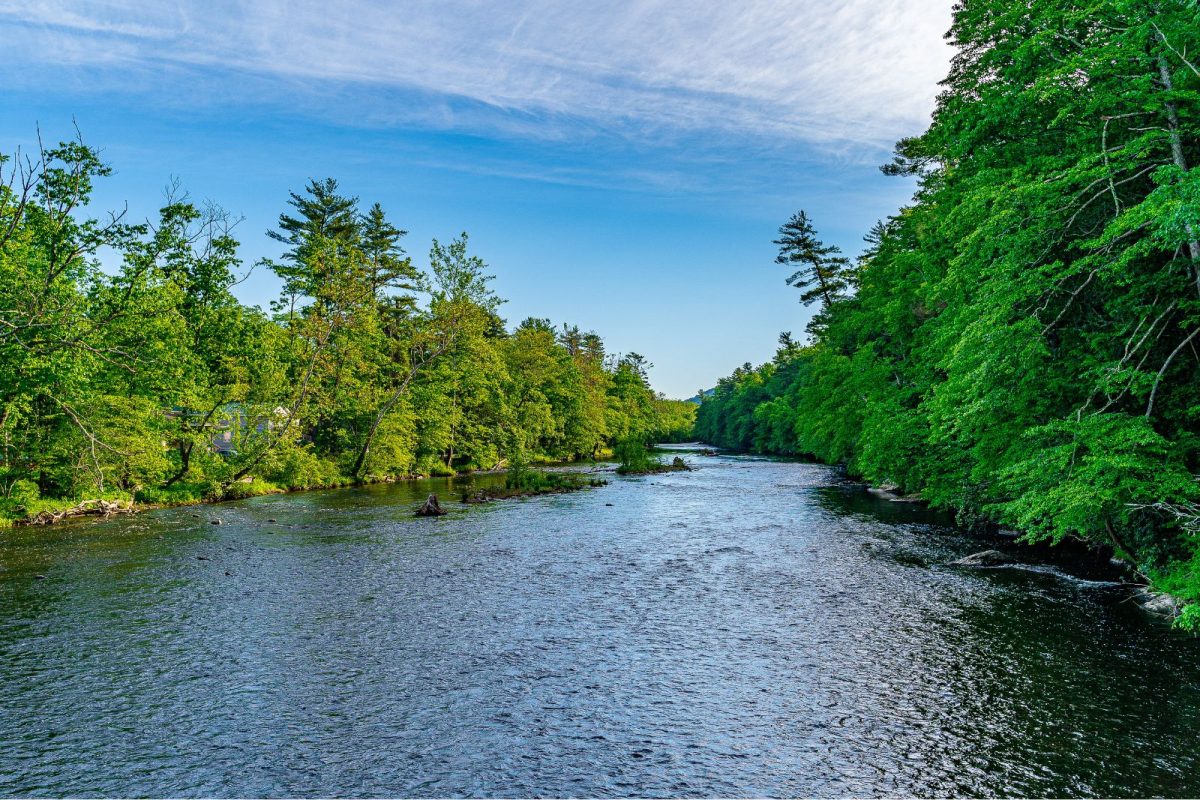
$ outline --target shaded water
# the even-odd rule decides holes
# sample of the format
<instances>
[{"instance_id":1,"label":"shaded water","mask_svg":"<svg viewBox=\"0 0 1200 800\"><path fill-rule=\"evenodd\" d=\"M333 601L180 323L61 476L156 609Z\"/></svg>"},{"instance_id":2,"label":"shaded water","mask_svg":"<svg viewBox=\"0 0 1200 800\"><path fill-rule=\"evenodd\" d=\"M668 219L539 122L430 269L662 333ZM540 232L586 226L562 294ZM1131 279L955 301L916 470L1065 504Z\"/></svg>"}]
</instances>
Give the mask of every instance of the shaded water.
<instances>
[{"instance_id":1,"label":"shaded water","mask_svg":"<svg viewBox=\"0 0 1200 800\"><path fill-rule=\"evenodd\" d=\"M644 795L1200 795L1200 643L1142 618L1119 587L1033 570L958 570L945 562L986 546L921 510L839 485L835 471L822 466L747 458L689 456L699 471L625 480L587 492L459 509L439 520L414 520L410 510L432 487L453 496L443 481L262 498L220 506L162 511L107 522L0 534L0 795Z\"/></svg>"}]
</instances>

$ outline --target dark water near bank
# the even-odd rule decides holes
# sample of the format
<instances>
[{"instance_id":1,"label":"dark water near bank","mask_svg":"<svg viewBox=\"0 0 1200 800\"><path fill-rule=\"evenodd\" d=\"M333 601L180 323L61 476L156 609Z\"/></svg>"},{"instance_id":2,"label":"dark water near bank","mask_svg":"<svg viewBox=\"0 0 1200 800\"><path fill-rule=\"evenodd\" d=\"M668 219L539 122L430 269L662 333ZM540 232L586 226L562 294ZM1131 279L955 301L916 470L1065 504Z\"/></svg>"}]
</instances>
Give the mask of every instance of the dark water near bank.
<instances>
[{"instance_id":1,"label":"dark water near bank","mask_svg":"<svg viewBox=\"0 0 1200 800\"><path fill-rule=\"evenodd\" d=\"M962 571L945 562L992 544L944 527L925 511L842 486L827 467L744 458L693 458L699 471L625 480L587 492L460 509L442 520L414 520L410 510L433 482L265 498L221 506L163 511L99 524L0 533L0 794L201 796L322 795L1049 795L1053 796L1200 795L1200 644L1143 618L1118 587L1032 570Z\"/></svg>"}]
</instances>

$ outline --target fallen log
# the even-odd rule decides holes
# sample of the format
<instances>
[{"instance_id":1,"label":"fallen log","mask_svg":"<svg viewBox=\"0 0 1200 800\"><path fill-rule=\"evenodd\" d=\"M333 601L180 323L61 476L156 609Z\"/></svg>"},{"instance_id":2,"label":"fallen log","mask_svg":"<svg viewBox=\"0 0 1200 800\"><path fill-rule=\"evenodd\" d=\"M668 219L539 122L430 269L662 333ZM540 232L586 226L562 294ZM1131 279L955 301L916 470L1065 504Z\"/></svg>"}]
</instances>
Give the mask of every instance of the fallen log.
<instances>
[{"instance_id":1,"label":"fallen log","mask_svg":"<svg viewBox=\"0 0 1200 800\"><path fill-rule=\"evenodd\" d=\"M134 509L131 503L125 503L100 499L82 501L73 507L57 511L44 511L22 522L27 525L48 525L57 523L68 518L84 516L98 516L109 517L116 514L133 513Z\"/></svg>"}]
</instances>

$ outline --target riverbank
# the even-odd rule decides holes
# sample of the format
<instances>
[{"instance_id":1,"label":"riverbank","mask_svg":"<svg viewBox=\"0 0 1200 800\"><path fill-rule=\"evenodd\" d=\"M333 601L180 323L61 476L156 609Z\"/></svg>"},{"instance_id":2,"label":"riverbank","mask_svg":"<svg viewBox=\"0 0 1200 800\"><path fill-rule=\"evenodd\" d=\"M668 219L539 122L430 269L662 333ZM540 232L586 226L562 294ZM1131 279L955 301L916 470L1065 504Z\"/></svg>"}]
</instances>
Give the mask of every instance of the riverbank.
<instances>
[{"instance_id":1,"label":"riverbank","mask_svg":"<svg viewBox=\"0 0 1200 800\"><path fill-rule=\"evenodd\" d=\"M965 532L980 535L983 542L992 535L1020 546L1024 558L1014 558L1009 563L984 565L986 569L1013 567L1040 566L1057 568L1081 578L1123 583L1134 589L1131 600L1146 613L1169 622L1175 627L1197 632L1200 628L1200 604L1172 592L1174 585L1158 576L1143 573L1127 558L1122 558L1112 545L1088 541L1077 537L1064 537L1061 541L1030 540L1026 532L1005 527L990 519L982 519L969 526L953 523ZM946 513L928 502L919 492L901 493L899 487L891 484L873 485L840 465L827 465L841 471L848 481L876 498L892 503L910 505L937 512ZM721 450L708 450L702 454L719 454ZM812 463L823 463L816 459L804 459ZM748 455L773 455L767 454L744 453Z\"/></svg>"},{"instance_id":2,"label":"riverbank","mask_svg":"<svg viewBox=\"0 0 1200 800\"><path fill-rule=\"evenodd\" d=\"M92 519L107 519L119 515L136 514L160 509L222 504L257 497L422 481L436 478L461 479L507 475L507 468L458 472L441 475L414 475L353 481L349 479L298 486L282 486L260 479L238 482L219 490L211 484L180 483L168 488L109 493L101 497L81 499L36 499L21 507L0 510L0 528L46 526ZM504 497L531 496L538 494L567 491L566 484L552 482L533 485L508 493ZM593 461L558 462L543 462L544 467L561 467L597 463ZM489 499L505 499L488 487ZM560 473L531 472L539 475Z\"/></svg>"},{"instance_id":3,"label":"riverbank","mask_svg":"<svg viewBox=\"0 0 1200 800\"><path fill-rule=\"evenodd\" d=\"M988 521L989 532L1019 544L1027 554L1044 565L1053 566L1067 565L1068 569L1124 583L1135 589L1132 599L1145 613L1164 619L1179 627L1195 630L1184 617L1188 608L1196 608L1156 584L1153 579L1137 570L1128 560L1121 558L1111 545L1089 542L1077 537L1068 537L1057 543L1029 541L1022 532L1004 527ZM864 483L867 491L890 502L916 504L930 509L931 505L918 494L899 494L894 486L875 487ZM997 564L983 564L981 568L993 568L1013 566L1009 563Z\"/></svg>"},{"instance_id":4,"label":"riverbank","mask_svg":"<svg viewBox=\"0 0 1200 800\"><path fill-rule=\"evenodd\" d=\"M372 481L298 487L280 487L270 483L256 480L251 482L238 482L222 494L197 493L191 485L180 485L176 488L150 492L110 493L102 497L79 500L71 499L39 499L23 509L20 507L0 516L0 528L46 526L92 518L109 518L120 515L141 513L160 509L218 504L273 494L285 494L369 485L386 481Z\"/></svg>"}]
</instances>

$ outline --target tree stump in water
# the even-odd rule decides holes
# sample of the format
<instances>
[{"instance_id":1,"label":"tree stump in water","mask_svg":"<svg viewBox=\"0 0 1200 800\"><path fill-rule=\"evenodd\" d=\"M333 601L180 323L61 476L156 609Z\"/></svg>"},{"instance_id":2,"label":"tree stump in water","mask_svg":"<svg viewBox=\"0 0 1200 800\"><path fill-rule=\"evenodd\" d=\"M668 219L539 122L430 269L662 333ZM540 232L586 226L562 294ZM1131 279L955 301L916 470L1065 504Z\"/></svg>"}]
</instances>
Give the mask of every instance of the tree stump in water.
<instances>
[{"instance_id":1,"label":"tree stump in water","mask_svg":"<svg viewBox=\"0 0 1200 800\"><path fill-rule=\"evenodd\" d=\"M444 515L448 512L441 507L436 494L430 494L423 505L415 512L418 517L435 517Z\"/></svg>"}]
</instances>

